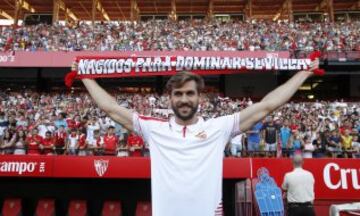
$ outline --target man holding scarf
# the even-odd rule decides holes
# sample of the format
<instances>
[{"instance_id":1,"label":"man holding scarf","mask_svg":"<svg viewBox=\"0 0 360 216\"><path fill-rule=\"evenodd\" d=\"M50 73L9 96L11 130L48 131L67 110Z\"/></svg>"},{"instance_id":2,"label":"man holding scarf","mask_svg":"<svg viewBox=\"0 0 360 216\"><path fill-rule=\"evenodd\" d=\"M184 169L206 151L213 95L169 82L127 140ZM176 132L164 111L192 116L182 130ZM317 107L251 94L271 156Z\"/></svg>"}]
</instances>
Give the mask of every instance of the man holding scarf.
<instances>
[{"instance_id":1,"label":"man holding scarf","mask_svg":"<svg viewBox=\"0 0 360 216\"><path fill-rule=\"evenodd\" d=\"M169 119L160 119L141 115L117 104L116 99L109 94L92 79L84 78L82 81L93 99L101 109L107 113L113 120L121 124L128 129L142 136L145 142L149 144L151 160L152 210L152 216L181 216L185 215L204 216L223 215L222 206L222 183L223 153L226 145L231 138L242 132L246 132L256 123L288 101L309 76L318 70L319 62L316 58L311 64L309 70L297 72L292 78L266 95L261 101L250 106L237 113L231 115L205 120L197 114L201 92L204 87L204 82L201 76L188 72L179 72L170 78L166 86L170 101L171 107L175 115Z\"/></svg>"}]
</instances>

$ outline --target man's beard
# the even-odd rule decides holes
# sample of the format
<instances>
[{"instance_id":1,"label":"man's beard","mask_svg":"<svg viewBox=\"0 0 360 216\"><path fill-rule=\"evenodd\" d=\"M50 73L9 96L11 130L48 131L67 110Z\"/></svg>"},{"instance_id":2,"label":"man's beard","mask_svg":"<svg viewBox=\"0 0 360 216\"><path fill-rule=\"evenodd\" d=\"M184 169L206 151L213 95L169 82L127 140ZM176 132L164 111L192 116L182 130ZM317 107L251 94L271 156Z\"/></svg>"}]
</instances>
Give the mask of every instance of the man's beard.
<instances>
[{"instance_id":1,"label":"man's beard","mask_svg":"<svg viewBox=\"0 0 360 216\"><path fill-rule=\"evenodd\" d=\"M198 105L198 103L194 104L194 105L191 103L179 103L176 105L175 106L172 102L171 104L172 109L174 112L175 116L183 121L187 121L193 118L195 115L197 111ZM183 107L187 107L190 108L190 111L186 114L185 115L181 113L179 109Z\"/></svg>"}]
</instances>

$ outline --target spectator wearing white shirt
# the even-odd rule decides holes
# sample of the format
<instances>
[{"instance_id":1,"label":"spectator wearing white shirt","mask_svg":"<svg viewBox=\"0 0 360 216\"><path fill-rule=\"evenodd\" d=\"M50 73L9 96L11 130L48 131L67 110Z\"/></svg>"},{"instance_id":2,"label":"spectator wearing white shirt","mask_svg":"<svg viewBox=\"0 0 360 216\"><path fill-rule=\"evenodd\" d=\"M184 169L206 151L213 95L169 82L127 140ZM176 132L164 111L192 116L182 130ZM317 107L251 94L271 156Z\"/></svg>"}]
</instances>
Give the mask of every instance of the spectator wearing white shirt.
<instances>
[{"instance_id":1,"label":"spectator wearing white shirt","mask_svg":"<svg viewBox=\"0 0 360 216\"><path fill-rule=\"evenodd\" d=\"M242 133L234 137L230 140L230 147L231 155L234 157L241 157L241 153L243 149L244 144L244 140L246 135L245 133Z\"/></svg>"},{"instance_id":2,"label":"spectator wearing white shirt","mask_svg":"<svg viewBox=\"0 0 360 216\"><path fill-rule=\"evenodd\" d=\"M95 116L93 116L89 121L86 127L86 133L87 137L86 135L86 140L89 140L94 138L93 132L95 131L93 130L100 130L100 126L98 122L97 121L97 117Z\"/></svg>"},{"instance_id":3,"label":"spectator wearing white shirt","mask_svg":"<svg viewBox=\"0 0 360 216\"><path fill-rule=\"evenodd\" d=\"M1 139L4 135L4 131L8 128L9 123L10 122L6 119L5 114L4 112L0 112L0 137Z\"/></svg>"},{"instance_id":4,"label":"spectator wearing white shirt","mask_svg":"<svg viewBox=\"0 0 360 216\"><path fill-rule=\"evenodd\" d=\"M312 142L308 136L306 136L302 139L304 140L303 149L303 153L302 151L303 157L304 158L311 158L313 157L313 153L315 150L315 148Z\"/></svg>"},{"instance_id":5,"label":"spectator wearing white shirt","mask_svg":"<svg viewBox=\"0 0 360 216\"><path fill-rule=\"evenodd\" d=\"M102 135L106 134L107 130L109 127L110 125L111 127L111 122L109 118L104 115L102 115L98 122L100 127L100 134Z\"/></svg>"},{"instance_id":6,"label":"spectator wearing white shirt","mask_svg":"<svg viewBox=\"0 0 360 216\"><path fill-rule=\"evenodd\" d=\"M40 125L38 125L38 129L39 131L38 135L39 135L43 138L45 138L46 132L49 131L50 131L52 135L53 133L56 129L54 125L52 125L50 121L48 119L44 119Z\"/></svg>"}]
</instances>

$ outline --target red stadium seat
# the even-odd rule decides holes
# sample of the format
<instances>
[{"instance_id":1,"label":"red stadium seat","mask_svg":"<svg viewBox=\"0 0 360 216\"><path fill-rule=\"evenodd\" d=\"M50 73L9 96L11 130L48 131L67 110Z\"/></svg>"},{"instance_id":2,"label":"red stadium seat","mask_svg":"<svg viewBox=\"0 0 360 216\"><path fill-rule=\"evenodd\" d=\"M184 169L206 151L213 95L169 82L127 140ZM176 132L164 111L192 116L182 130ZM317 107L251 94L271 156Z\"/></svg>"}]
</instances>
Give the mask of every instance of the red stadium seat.
<instances>
[{"instance_id":1,"label":"red stadium seat","mask_svg":"<svg viewBox=\"0 0 360 216\"><path fill-rule=\"evenodd\" d=\"M52 199L41 199L43 200L39 200L37 206L35 216L54 216L55 214L55 201Z\"/></svg>"},{"instance_id":2,"label":"red stadium seat","mask_svg":"<svg viewBox=\"0 0 360 216\"><path fill-rule=\"evenodd\" d=\"M105 201L103 205L102 214L102 216L122 216L121 203L120 201Z\"/></svg>"},{"instance_id":3,"label":"red stadium seat","mask_svg":"<svg viewBox=\"0 0 360 216\"><path fill-rule=\"evenodd\" d=\"M4 202L2 210L2 216L17 216L21 215L21 210L22 208L21 203L21 199L6 199Z\"/></svg>"},{"instance_id":4,"label":"red stadium seat","mask_svg":"<svg viewBox=\"0 0 360 216\"><path fill-rule=\"evenodd\" d=\"M151 203L149 202L138 202L137 205L136 210L136 214L134 215L139 216L151 216L152 214Z\"/></svg>"},{"instance_id":5,"label":"red stadium seat","mask_svg":"<svg viewBox=\"0 0 360 216\"><path fill-rule=\"evenodd\" d=\"M87 214L87 205L85 200L72 200L69 205L68 212L68 216L86 216Z\"/></svg>"}]
</instances>

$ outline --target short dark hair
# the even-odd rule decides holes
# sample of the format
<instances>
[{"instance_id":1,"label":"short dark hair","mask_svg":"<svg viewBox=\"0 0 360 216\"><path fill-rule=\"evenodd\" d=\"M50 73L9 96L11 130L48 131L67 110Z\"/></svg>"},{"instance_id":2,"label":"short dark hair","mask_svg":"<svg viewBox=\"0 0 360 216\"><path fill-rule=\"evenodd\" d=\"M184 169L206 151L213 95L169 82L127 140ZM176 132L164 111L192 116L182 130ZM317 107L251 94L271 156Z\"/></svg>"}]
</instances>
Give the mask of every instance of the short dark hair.
<instances>
[{"instance_id":1,"label":"short dark hair","mask_svg":"<svg viewBox=\"0 0 360 216\"><path fill-rule=\"evenodd\" d=\"M185 71L181 71L183 72L178 72L177 74L172 76L168 81L166 85L166 92L170 94L171 94L172 90L176 88L180 88L187 82L191 81L195 81L198 93L199 93L203 90L204 86L204 81L202 77L194 73Z\"/></svg>"}]
</instances>

